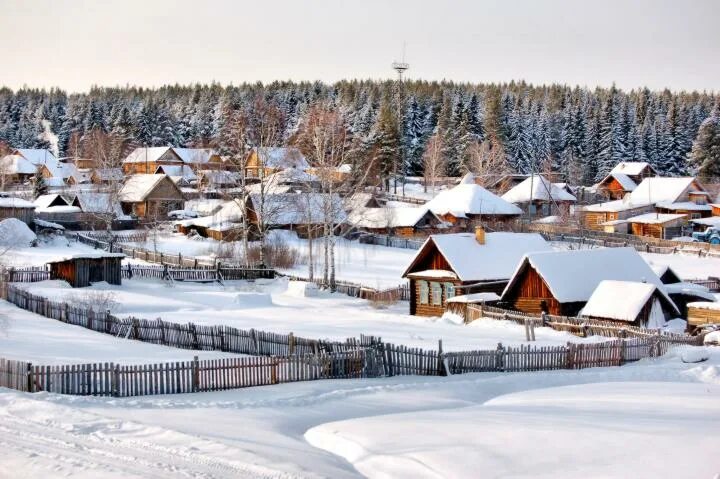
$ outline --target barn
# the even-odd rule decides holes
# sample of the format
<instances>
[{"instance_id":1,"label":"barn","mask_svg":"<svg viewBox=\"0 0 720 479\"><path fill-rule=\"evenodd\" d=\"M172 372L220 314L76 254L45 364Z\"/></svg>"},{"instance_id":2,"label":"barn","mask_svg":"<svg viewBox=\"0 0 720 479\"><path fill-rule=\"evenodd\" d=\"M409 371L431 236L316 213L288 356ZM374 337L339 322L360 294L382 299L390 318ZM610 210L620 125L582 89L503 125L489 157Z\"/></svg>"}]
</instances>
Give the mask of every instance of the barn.
<instances>
[{"instance_id":1,"label":"barn","mask_svg":"<svg viewBox=\"0 0 720 479\"><path fill-rule=\"evenodd\" d=\"M576 316L583 308L601 281L608 280L646 282L656 285L663 294L667 294L665 288L660 279L638 253L631 247L529 253L519 263L501 297L504 306L523 312L536 314L544 312L556 315Z\"/></svg>"},{"instance_id":2,"label":"barn","mask_svg":"<svg viewBox=\"0 0 720 479\"><path fill-rule=\"evenodd\" d=\"M92 253L90 254L81 254L75 255L54 261L48 262L51 279L58 279L67 281L73 287L84 287L89 286L93 283L106 281L108 284L121 285L121 264L122 260L125 256L119 253Z\"/></svg>"},{"instance_id":3,"label":"barn","mask_svg":"<svg viewBox=\"0 0 720 479\"><path fill-rule=\"evenodd\" d=\"M390 234L402 237L427 236L449 226L425 206L418 207L393 207L371 208L359 208L352 211L348 216L348 223L359 230L379 234Z\"/></svg>"},{"instance_id":4,"label":"barn","mask_svg":"<svg viewBox=\"0 0 720 479\"><path fill-rule=\"evenodd\" d=\"M606 280L602 280L598 285L581 311L579 316L595 319L615 321L629 324L633 326L649 328L660 328L664 326L667 320L671 319L678 314L677 308L668 295L654 284L645 282Z\"/></svg>"},{"instance_id":5,"label":"barn","mask_svg":"<svg viewBox=\"0 0 720 479\"><path fill-rule=\"evenodd\" d=\"M487 233L479 226L474 233L461 233L430 236L423 244L403 274L410 282L410 314L421 316L441 316L445 310L448 300L456 295L473 292L498 292L502 291L520 259L530 251L551 251L551 246L538 234L514 233L503 232Z\"/></svg>"},{"instance_id":6,"label":"barn","mask_svg":"<svg viewBox=\"0 0 720 479\"><path fill-rule=\"evenodd\" d=\"M519 206L526 211L532 216L567 215L570 211L570 206L576 204L576 197L570 193L566 189L555 184L540 175L532 175L525 180L502 195L502 199Z\"/></svg>"}]
</instances>

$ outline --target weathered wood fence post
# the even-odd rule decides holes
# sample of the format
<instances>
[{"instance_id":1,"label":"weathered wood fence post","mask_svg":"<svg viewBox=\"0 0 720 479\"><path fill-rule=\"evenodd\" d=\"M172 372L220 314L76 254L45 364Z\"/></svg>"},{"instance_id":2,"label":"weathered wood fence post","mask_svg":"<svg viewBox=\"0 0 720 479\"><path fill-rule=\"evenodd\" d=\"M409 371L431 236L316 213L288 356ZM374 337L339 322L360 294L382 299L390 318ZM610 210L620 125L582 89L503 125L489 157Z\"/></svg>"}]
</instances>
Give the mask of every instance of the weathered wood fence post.
<instances>
[{"instance_id":1,"label":"weathered wood fence post","mask_svg":"<svg viewBox=\"0 0 720 479\"><path fill-rule=\"evenodd\" d=\"M197 393L200 389L200 381L199 360L199 356L194 356L192 364L192 391Z\"/></svg>"},{"instance_id":2,"label":"weathered wood fence post","mask_svg":"<svg viewBox=\"0 0 720 479\"><path fill-rule=\"evenodd\" d=\"M503 343L499 343L496 349L495 360L495 371L504 371L505 367L504 361L505 349L502 344Z\"/></svg>"}]
</instances>

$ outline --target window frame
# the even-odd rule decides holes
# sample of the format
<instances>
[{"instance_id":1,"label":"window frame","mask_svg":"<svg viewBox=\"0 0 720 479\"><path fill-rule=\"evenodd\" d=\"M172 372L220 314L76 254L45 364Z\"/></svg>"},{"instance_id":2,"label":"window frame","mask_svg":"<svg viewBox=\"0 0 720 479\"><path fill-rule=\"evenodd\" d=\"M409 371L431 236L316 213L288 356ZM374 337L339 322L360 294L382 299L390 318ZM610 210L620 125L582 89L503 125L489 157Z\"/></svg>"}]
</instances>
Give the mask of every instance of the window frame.
<instances>
[{"instance_id":1,"label":"window frame","mask_svg":"<svg viewBox=\"0 0 720 479\"><path fill-rule=\"evenodd\" d=\"M419 295L418 300L419 304L423 304L425 305L430 304L430 290L429 286L428 281L424 280L418 280L418 285Z\"/></svg>"},{"instance_id":2,"label":"window frame","mask_svg":"<svg viewBox=\"0 0 720 479\"><path fill-rule=\"evenodd\" d=\"M443 294L443 290L441 282L430 282L430 301L433 306L439 306L443 304L443 300L442 298Z\"/></svg>"}]
</instances>

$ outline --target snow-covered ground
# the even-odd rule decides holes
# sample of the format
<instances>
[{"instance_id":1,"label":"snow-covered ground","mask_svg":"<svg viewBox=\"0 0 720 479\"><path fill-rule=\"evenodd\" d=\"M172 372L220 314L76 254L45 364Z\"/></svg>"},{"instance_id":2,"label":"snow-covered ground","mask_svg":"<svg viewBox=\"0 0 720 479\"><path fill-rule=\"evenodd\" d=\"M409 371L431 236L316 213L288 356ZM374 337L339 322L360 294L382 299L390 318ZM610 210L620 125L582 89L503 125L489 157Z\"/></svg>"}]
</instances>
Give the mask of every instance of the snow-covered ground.
<instances>
[{"instance_id":1,"label":"snow-covered ground","mask_svg":"<svg viewBox=\"0 0 720 479\"><path fill-rule=\"evenodd\" d=\"M531 373L473 374L443 378L412 377L307 382L212 393L132 398L69 397L42 393L32 395L4 390L0 392L0 469L10 477L40 478L65 476L81 478L192 477L222 478L365 477L555 477L711 478L720 471L717 451L720 444L720 350L714 349L707 363L685 364L675 355L616 368Z\"/></svg>"},{"instance_id":2,"label":"snow-covered ground","mask_svg":"<svg viewBox=\"0 0 720 479\"><path fill-rule=\"evenodd\" d=\"M215 284L176 283L171 287L158 280L124 280L122 287L100 284L82 290L87 295L100 294L102 299L109 299L115 306L113 313L121 317L130 316L149 319L161 318L169 323L224 324L244 329L254 329L286 334L292 331L296 336L342 340L362 334L380 336L386 342L413 347L436 349L440 338L446 351L481 349L494 349L499 341L507 345L525 343L525 327L509 322L486 320L476 321L466 326L447 319L418 317L408 315L408 302L400 302L385 309L376 309L367 301L348 297L344 295L322 292L316 297L299 297L288 290L288 281L284 279L264 280L253 283L241 281L229 281L223 286ZM46 281L22 285L30 292L54 299L66 301L77 293L61 281ZM548 328L537 328L535 345L558 345L582 340L568 333L555 331ZM601 337L591 337L587 341L601 341Z\"/></svg>"}]
</instances>

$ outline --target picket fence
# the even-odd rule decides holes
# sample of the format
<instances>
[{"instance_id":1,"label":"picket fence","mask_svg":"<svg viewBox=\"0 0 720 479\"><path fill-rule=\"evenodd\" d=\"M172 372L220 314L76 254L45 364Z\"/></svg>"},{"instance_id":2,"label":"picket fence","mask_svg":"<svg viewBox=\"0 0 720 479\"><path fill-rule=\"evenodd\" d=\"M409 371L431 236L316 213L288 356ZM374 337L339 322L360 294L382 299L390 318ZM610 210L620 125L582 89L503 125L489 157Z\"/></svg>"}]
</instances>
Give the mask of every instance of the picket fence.
<instances>
[{"instance_id":1,"label":"picket fence","mask_svg":"<svg viewBox=\"0 0 720 479\"><path fill-rule=\"evenodd\" d=\"M113 363L103 363L60 365L34 365L28 362L0 359L0 386L27 392L37 392L44 391L62 394L124 397L214 391L294 382L327 379L343 379L377 377L380 372L374 359L375 349L361 350L339 353L265 357L242 357L200 361L197 356L191 361L135 365L121 365Z\"/></svg>"}]
</instances>

